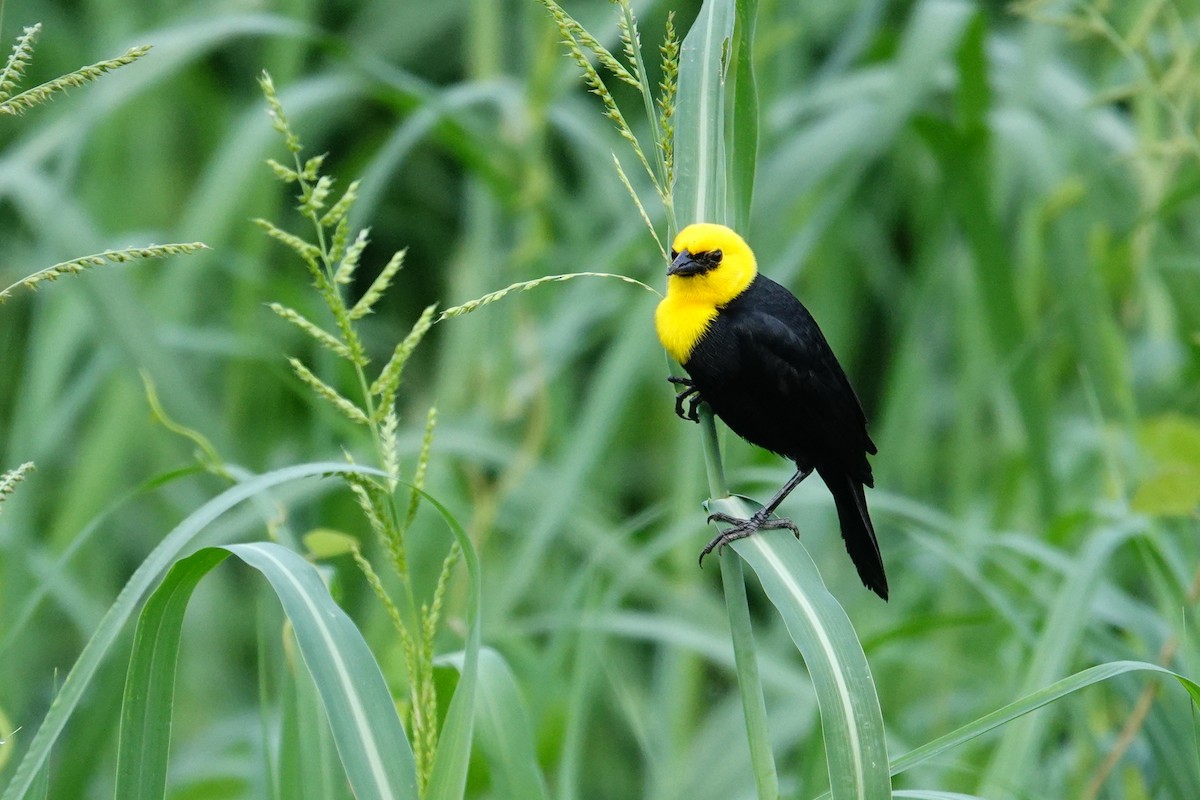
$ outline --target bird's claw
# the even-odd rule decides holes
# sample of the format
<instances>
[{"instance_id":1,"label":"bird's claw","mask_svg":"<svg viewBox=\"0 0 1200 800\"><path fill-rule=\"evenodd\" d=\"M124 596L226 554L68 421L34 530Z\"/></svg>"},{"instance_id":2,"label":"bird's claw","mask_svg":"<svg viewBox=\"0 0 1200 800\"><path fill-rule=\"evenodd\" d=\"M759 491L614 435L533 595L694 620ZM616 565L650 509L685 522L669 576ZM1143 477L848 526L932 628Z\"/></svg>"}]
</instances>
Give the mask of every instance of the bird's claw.
<instances>
[{"instance_id":1,"label":"bird's claw","mask_svg":"<svg viewBox=\"0 0 1200 800\"><path fill-rule=\"evenodd\" d=\"M794 522L786 518L772 518L758 512L748 518L740 518L719 512L708 515L708 522L724 522L733 526L716 535L703 549L699 557L699 563L702 568L704 557L715 549L720 556L724 546L734 541L748 537L760 530L779 529L788 529L799 539L801 534Z\"/></svg>"},{"instance_id":2,"label":"bird's claw","mask_svg":"<svg viewBox=\"0 0 1200 800\"><path fill-rule=\"evenodd\" d=\"M675 413L682 419L699 423L698 406L704 401L691 379L677 376L668 376L667 380L673 384L685 387L675 397ZM685 414L683 406L685 400L689 401L688 409Z\"/></svg>"}]
</instances>

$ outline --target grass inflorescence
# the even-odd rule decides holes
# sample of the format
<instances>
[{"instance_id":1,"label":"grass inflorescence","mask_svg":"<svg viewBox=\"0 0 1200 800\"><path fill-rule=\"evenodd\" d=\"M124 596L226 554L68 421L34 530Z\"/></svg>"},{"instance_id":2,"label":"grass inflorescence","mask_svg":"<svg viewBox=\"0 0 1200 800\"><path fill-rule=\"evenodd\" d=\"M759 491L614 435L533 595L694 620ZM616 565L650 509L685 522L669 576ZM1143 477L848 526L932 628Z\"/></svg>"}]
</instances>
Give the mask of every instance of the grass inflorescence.
<instances>
[{"instance_id":1,"label":"grass inflorescence","mask_svg":"<svg viewBox=\"0 0 1200 800\"><path fill-rule=\"evenodd\" d=\"M404 250L394 253L367 289L354 303L346 297L370 240L368 229L352 230L348 221L361 183L355 181L331 204L334 178L322 172L324 155L302 158L303 146L287 117L270 75L264 73L259 80L275 130L281 135L294 163L290 166L271 159L268 163L276 178L296 188L297 211L312 224L311 239L287 231L262 218L254 222L273 239L293 251L303 263L334 327L330 330L283 303L273 302L267 307L322 348L350 366L358 380L352 397L320 376L298 356L287 358L293 373L311 392L353 423L369 430L380 470L387 476L380 482L356 476L348 481L368 524L387 555L387 564L401 581L407 603L404 611L395 603L373 566L356 543L352 554L369 585L386 609L402 645L409 685L409 720L418 778L422 787L429 781L438 739L437 693L433 677L434 639L438 631L444 585L458 556L457 545L451 545L433 601L418 602L404 537L414 519L430 454L436 411L429 411L423 445L417 458L406 511L398 510L394 494L402 479L398 440L397 394L406 364L432 325L435 306L427 307L373 378L367 373L371 363L358 324L374 310L404 263Z\"/></svg>"}]
</instances>

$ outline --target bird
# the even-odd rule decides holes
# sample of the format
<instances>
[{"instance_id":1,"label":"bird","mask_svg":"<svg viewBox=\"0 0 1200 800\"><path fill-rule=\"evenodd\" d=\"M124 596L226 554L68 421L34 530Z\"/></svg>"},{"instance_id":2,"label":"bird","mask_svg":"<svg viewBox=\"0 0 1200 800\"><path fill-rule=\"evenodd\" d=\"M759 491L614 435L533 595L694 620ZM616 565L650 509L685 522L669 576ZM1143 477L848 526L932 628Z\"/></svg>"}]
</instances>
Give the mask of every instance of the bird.
<instances>
[{"instance_id":1,"label":"bird","mask_svg":"<svg viewBox=\"0 0 1200 800\"><path fill-rule=\"evenodd\" d=\"M887 601L888 587L883 561L866 502L865 487L875 486L869 456L878 452L868 433L866 416L852 385L811 313L789 290L759 272L755 256L745 239L729 227L712 223L694 223L683 228L673 240L665 295L654 313L657 336L667 353L684 368L688 377L672 376L667 379L680 387L674 409L681 418L697 421L701 402L743 440L793 461L797 469L765 506L745 520L717 512L708 519L732 525L711 540L700 554L701 565L706 554L762 529L785 528L800 536L792 520L771 516L789 493L814 471L821 477L835 501L843 541L864 585Z\"/></svg>"}]
</instances>

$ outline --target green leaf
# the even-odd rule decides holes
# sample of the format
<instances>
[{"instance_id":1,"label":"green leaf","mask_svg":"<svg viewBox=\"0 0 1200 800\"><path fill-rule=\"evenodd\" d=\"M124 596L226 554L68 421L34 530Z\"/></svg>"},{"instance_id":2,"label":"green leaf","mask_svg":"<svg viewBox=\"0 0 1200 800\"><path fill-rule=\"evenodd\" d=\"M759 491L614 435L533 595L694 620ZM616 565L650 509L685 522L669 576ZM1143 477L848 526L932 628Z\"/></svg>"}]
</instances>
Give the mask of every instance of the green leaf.
<instances>
[{"instance_id":1,"label":"green leaf","mask_svg":"<svg viewBox=\"0 0 1200 800\"><path fill-rule=\"evenodd\" d=\"M1140 482L1131 500L1131 508L1137 512L1158 516L1191 516L1200 505L1200 467L1183 464L1173 464L1156 470Z\"/></svg>"},{"instance_id":2,"label":"green leaf","mask_svg":"<svg viewBox=\"0 0 1200 800\"><path fill-rule=\"evenodd\" d=\"M228 546L224 548L261 572L272 585L291 623L303 659L320 694L347 777L357 798L417 798L416 777L412 752L381 671L359 630L333 599L316 569L295 552L274 543L263 542Z\"/></svg>"},{"instance_id":3,"label":"green leaf","mask_svg":"<svg viewBox=\"0 0 1200 800\"><path fill-rule=\"evenodd\" d=\"M694 222L726 222L725 150L723 138L725 121L725 70L734 28L735 4L730 0L707 0L683 42L680 59L675 130L676 185L674 192L676 219L681 227Z\"/></svg>"},{"instance_id":4,"label":"green leaf","mask_svg":"<svg viewBox=\"0 0 1200 800\"><path fill-rule=\"evenodd\" d=\"M316 687L308 670L288 669L283 675L279 755L277 773L277 797L289 800L352 800ZM290 646L293 641L290 637L284 642Z\"/></svg>"},{"instance_id":5,"label":"green leaf","mask_svg":"<svg viewBox=\"0 0 1200 800\"><path fill-rule=\"evenodd\" d=\"M491 768L493 788L497 797L515 800L545 800L548 796L544 778L539 767L526 703L521 695L516 679L503 656L492 648L483 647L479 655L479 678L476 703L477 728L476 733L477 740ZM462 652L446 656L440 661L462 671L464 661Z\"/></svg>"},{"instance_id":6,"label":"green leaf","mask_svg":"<svg viewBox=\"0 0 1200 800\"><path fill-rule=\"evenodd\" d=\"M341 531L325 528L317 528L304 535L303 542L309 556L314 559L326 559L349 554L358 543L358 539Z\"/></svg>"},{"instance_id":7,"label":"green leaf","mask_svg":"<svg viewBox=\"0 0 1200 800\"><path fill-rule=\"evenodd\" d=\"M811 676L820 710L832 798L891 798L891 786L882 716L871 672L856 633L842 607L827 590L811 558L799 541L786 531L761 532L733 543L732 547L754 570L800 651ZM710 509L745 518L749 509L736 497L710 501Z\"/></svg>"},{"instance_id":8,"label":"green leaf","mask_svg":"<svg viewBox=\"0 0 1200 800\"><path fill-rule=\"evenodd\" d=\"M12 727L11 723L1 707L0 709L0 772L4 769L13 752L13 743L12 739L15 732Z\"/></svg>"},{"instance_id":9,"label":"green leaf","mask_svg":"<svg viewBox=\"0 0 1200 800\"><path fill-rule=\"evenodd\" d=\"M1135 523L1125 523L1096 529L1082 544L1071 568L1055 594L1036 644L1027 656L1019 692L1032 692L1067 673L1090 621L1092 600L1101 587L1113 552L1122 544L1141 532ZM1024 720L1005 731L990 758L980 792L986 796L998 795L1003 790L1019 793L1021 785L1033 777L1021 769L1033 760L1040 744L1051 732L1034 720Z\"/></svg>"},{"instance_id":10,"label":"green leaf","mask_svg":"<svg viewBox=\"0 0 1200 800\"><path fill-rule=\"evenodd\" d=\"M272 543L253 543L205 549L176 563L146 605L139 620L126 684L118 758L116 797L120 800L159 800L165 792L177 658L184 614L197 582L232 553L266 576L280 599L325 711L348 781L357 798L417 798L415 767L410 747L379 667L357 628L335 602L314 567L293 551Z\"/></svg>"},{"instance_id":11,"label":"green leaf","mask_svg":"<svg viewBox=\"0 0 1200 800\"><path fill-rule=\"evenodd\" d=\"M772 750L764 696L753 633L741 559L735 557L721 557L720 566L737 672L739 693L741 697L757 791L760 798L773 798L779 796L778 774Z\"/></svg>"},{"instance_id":12,"label":"green leaf","mask_svg":"<svg viewBox=\"0 0 1200 800\"><path fill-rule=\"evenodd\" d=\"M177 661L183 616L194 589L200 579L228 557L228 553L216 548L207 548L176 563L149 599L139 618L135 633L133 650L126 679L120 727L115 797L119 800L160 800L165 796Z\"/></svg>"},{"instance_id":13,"label":"green leaf","mask_svg":"<svg viewBox=\"0 0 1200 800\"><path fill-rule=\"evenodd\" d=\"M338 462L319 462L293 466L261 475L232 487L206 503L186 518L155 547L133 574L99 624L65 679L0 800L16 800L27 797L51 750L96 674L102 661L141 601L160 575L214 521L234 506L275 486L304 478L335 474L378 475L377 470Z\"/></svg>"},{"instance_id":14,"label":"green leaf","mask_svg":"<svg viewBox=\"0 0 1200 800\"><path fill-rule=\"evenodd\" d=\"M1172 671L1151 663L1135 661L1116 661L1086 669L1043 688L932 741L897 758L891 765L892 775L900 774L1010 721L1089 686L1127 673L1143 671L1175 677L1189 694L1193 703L1200 703L1200 685Z\"/></svg>"},{"instance_id":15,"label":"green leaf","mask_svg":"<svg viewBox=\"0 0 1200 800\"><path fill-rule=\"evenodd\" d=\"M1200 421L1177 413L1168 413L1147 421L1141 428L1139 438L1142 450L1153 463L1148 475L1142 479L1134 493L1131 503L1134 510L1151 515L1172 516L1191 515L1200 505Z\"/></svg>"},{"instance_id":16,"label":"green leaf","mask_svg":"<svg viewBox=\"0 0 1200 800\"><path fill-rule=\"evenodd\" d=\"M1145 453L1157 461L1188 464L1200 468L1200 421L1177 413L1168 413L1149 420L1141 427L1139 439Z\"/></svg>"},{"instance_id":17,"label":"green leaf","mask_svg":"<svg viewBox=\"0 0 1200 800\"><path fill-rule=\"evenodd\" d=\"M735 29L736 43L732 102L733 106L730 142L731 159L730 168L730 191L732 198L732 227L744 233L748 233L756 173L759 130L759 103L753 56L758 0L737 0Z\"/></svg>"},{"instance_id":18,"label":"green leaf","mask_svg":"<svg viewBox=\"0 0 1200 800\"><path fill-rule=\"evenodd\" d=\"M473 543L456 519L442 504L422 490L412 487L437 510L452 532L462 551L469 579L466 616L467 634L463 655L462 675L450 704L439 738L430 780L423 800L462 800L465 789L475 718L479 655L481 646L480 609L482 582L479 560Z\"/></svg>"}]
</instances>

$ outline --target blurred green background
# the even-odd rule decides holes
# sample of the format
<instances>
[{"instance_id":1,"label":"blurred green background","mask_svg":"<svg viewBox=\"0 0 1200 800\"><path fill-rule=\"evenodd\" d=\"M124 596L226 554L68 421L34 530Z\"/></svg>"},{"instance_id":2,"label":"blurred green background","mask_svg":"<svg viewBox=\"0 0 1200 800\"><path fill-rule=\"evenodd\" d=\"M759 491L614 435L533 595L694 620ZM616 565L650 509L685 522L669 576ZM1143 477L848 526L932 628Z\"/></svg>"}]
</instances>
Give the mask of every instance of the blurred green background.
<instances>
[{"instance_id":1,"label":"blurred green background","mask_svg":"<svg viewBox=\"0 0 1200 800\"><path fill-rule=\"evenodd\" d=\"M861 587L839 539L829 493L810 480L784 505L864 640L895 756L1050 682L1094 663L1136 657L1196 676L1200 652L1190 632L1200 550L1200 138L1199 4L1191 2L760 2L756 58L763 115L751 240L763 271L792 288L814 312L859 391L880 451L870 500L893 590L887 606ZM15 753L132 569L172 526L224 486L210 475L146 484L192 462L194 445L152 419L139 371L149 375L170 418L205 435L227 461L257 471L354 452L369 461L368 442L293 377L284 356L301 355L337 384L342 367L264 307L270 300L318 314L303 265L249 222L260 216L301 231L292 200L263 163L284 156L255 79L269 69L294 127L341 183L365 179L354 221L372 228L359 291L397 248L410 249L395 289L365 326L372 353L381 363L426 304L456 305L516 281L581 269L621 273L661 286L663 263L611 165L624 150L537 2L6 2L1 33L6 50L25 24L44 23L26 86L149 42L147 58L20 118L0 118L0 287L56 262L109 248L199 239L212 249L202 255L99 269L0 305L0 470L38 464L0 513L0 709L23 732L0 748ZM665 358L652 332L653 296L617 281L585 279L542 287L434 327L404 375L401 436L412 465L430 405L439 411L427 488L462 520L482 553L485 641L507 657L528 704L538 758L554 798L715 798L749 797L752 786L716 565L697 570L706 484L697 429L674 418ZM1132 676L1085 691L900 778L897 783L1009 797L1198 798L1195 719L1179 687L1163 685L1110 775L1102 770L1149 679ZM258 641L278 639L277 610L248 576L227 568L201 586L184 633L171 797L261 797L266 708L259 703ZM812 796L826 780L816 710L800 657L752 581L760 657L785 796ZM55 752L51 797L110 797L124 651L119 647ZM350 495L329 482L293 490L267 518L298 533L324 526L371 540ZM384 613L351 562L328 565L337 591L398 687L403 665ZM727 436L728 474L737 491L765 498L790 472L789 465ZM423 512L410 543L430 592L449 536ZM645 47L656 48L669 9L685 31L699 3L636 3ZM565 8L616 50L616 10L602 0L575 0ZM451 583L443 649L461 647L463 581ZM248 512L222 523L223 537L266 538L263 514ZM472 770L471 796L500 796L482 762ZM614 84L617 101L636 111L638 96Z\"/></svg>"}]
</instances>

